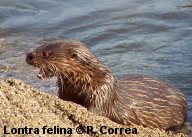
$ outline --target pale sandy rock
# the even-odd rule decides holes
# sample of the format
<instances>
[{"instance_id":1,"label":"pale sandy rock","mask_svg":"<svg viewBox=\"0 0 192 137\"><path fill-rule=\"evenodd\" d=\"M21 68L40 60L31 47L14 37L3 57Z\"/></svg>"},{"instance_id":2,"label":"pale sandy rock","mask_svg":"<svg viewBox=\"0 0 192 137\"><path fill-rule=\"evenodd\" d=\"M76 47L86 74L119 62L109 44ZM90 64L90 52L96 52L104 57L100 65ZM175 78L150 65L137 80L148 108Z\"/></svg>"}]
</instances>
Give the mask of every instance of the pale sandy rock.
<instances>
[{"instance_id":1,"label":"pale sandy rock","mask_svg":"<svg viewBox=\"0 0 192 137\"><path fill-rule=\"evenodd\" d=\"M52 128L54 126L58 126L62 128L71 128L73 132L72 136L68 134L56 135L47 135L49 134L43 135L34 135L37 136L57 136L55 137L62 136L82 137L91 136L126 136L130 137L134 136L145 137L157 137L162 136L160 137L188 136L183 134L168 134L164 131L157 129L153 129L145 128L138 126L133 126L129 128L137 127L138 134L136 135L131 134L117 135L115 134L111 135L107 134L103 135L99 132L101 126L111 127L112 128L119 127L123 127L123 126L115 123L106 118L99 116L87 111L87 109L82 107L79 105L61 100L56 96L44 93L30 86L25 84L21 81L17 80L13 80L0 79L0 135L3 136L3 127L6 126L8 132L13 128L20 128L22 127L39 128L41 132L42 127L45 126ZM77 134L75 131L77 126L80 126L86 129L85 127L90 126L94 127L96 134L90 135L85 133L81 134ZM17 134L13 136L27 136L31 137L32 135L28 134L22 135Z\"/></svg>"}]
</instances>

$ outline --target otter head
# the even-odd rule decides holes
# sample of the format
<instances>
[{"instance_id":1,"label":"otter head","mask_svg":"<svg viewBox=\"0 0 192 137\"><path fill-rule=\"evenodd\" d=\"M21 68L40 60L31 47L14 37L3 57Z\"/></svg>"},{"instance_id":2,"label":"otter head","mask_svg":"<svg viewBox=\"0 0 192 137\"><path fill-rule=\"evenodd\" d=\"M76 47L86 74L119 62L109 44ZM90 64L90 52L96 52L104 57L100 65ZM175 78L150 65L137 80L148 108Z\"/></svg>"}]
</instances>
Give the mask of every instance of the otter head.
<instances>
[{"instance_id":1,"label":"otter head","mask_svg":"<svg viewBox=\"0 0 192 137\"><path fill-rule=\"evenodd\" d=\"M101 83L101 81L105 79L106 75L111 73L110 69L99 61L97 59L92 53L85 45L80 42L67 40L59 40L61 41L56 40L43 45L39 47L35 50L32 52L27 54L26 61L29 64L36 67L40 68L40 70L37 76L41 79L48 78L50 78L56 76L59 78L64 78L68 79L73 82L77 81L83 83L97 82Z\"/></svg>"}]
</instances>

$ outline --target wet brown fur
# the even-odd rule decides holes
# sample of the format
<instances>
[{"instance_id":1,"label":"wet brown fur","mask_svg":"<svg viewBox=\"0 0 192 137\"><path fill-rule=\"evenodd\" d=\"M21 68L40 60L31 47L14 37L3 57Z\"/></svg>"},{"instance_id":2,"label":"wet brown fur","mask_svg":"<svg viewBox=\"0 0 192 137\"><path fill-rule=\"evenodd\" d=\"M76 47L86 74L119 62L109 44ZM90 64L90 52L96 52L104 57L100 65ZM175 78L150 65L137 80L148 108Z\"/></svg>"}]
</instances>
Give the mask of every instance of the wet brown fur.
<instances>
[{"instance_id":1,"label":"wet brown fur","mask_svg":"<svg viewBox=\"0 0 192 137\"><path fill-rule=\"evenodd\" d=\"M59 98L77 103L85 107L89 110L100 115L102 115L118 123L126 125L134 124L141 125L145 127L158 128L177 132L181 128L182 128L187 120L187 103L182 93L176 88L155 78L138 75L131 75L119 78L114 77L110 69L99 61L85 45L80 42L68 40L55 40L47 43L28 54L26 59L27 63L36 67L40 68L40 78L49 78L54 76L58 77Z\"/></svg>"}]
</instances>

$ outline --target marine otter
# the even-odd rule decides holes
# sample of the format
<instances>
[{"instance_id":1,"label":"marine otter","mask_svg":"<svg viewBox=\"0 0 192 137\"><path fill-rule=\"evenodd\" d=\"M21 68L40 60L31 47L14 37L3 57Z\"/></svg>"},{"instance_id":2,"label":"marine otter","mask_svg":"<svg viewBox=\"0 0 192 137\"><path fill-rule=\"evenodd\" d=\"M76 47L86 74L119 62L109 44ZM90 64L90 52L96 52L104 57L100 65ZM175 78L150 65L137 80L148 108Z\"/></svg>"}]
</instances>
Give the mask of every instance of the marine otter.
<instances>
[{"instance_id":1,"label":"marine otter","mask_svg":"<svg viewBox=\"0 0 192 137\"><path fill-rule=\"evenodd\" d=\"M113 76L111 71L108 67L98 60L94 54L81 42L70 40L54 40L39 47L32 52L27 54L26 61L27 63L40 69L40 70L37 76L41 79L55 77L59 78L57 82L59 89L58 94L61 99L74 102L83 106L89 110L100 115L107 117L113 121L124 125L137 124L145 127L156 128L167 130L176 131L183 127L185 122L187 121L187 103L182 93L175 87L165 82L163 82L158 79L146 76L138 75L131 75L119 78Z\"/></svg>"}]
</instances>

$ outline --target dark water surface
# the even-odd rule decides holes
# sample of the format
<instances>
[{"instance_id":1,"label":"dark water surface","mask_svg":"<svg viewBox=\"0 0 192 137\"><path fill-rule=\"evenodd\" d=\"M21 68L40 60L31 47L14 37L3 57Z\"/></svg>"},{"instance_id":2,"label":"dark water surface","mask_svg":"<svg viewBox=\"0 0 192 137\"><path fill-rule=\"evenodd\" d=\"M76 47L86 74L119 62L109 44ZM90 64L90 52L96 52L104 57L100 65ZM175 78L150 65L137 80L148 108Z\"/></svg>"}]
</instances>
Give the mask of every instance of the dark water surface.
<instances>
[{"instance_id":1,"label":"dark water surface","mask_svg":"<svg viewBox=\"0 0 192 137\"><path fill-rule=\"evenodd\" d=\"M0 77L7 78L18 78L44 91L52 93L56 93L57 89L55 86L55 79L44 81L40 81L36 76L35 69L25 63L25 57L27 52L31 51L39 45L44 39L61 38L67 38L79 40L87 44L99 59L110 66L116 75L131 74L141 74L155 76L167 81L181 89L186 96L189 107L189 121L192 122L192 33L192 0L186 0L111 0L54 0L0 0L0 38L6 38L7 43L4 47L0 47Z\"/></svg>"}]
</instances>

